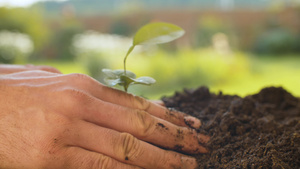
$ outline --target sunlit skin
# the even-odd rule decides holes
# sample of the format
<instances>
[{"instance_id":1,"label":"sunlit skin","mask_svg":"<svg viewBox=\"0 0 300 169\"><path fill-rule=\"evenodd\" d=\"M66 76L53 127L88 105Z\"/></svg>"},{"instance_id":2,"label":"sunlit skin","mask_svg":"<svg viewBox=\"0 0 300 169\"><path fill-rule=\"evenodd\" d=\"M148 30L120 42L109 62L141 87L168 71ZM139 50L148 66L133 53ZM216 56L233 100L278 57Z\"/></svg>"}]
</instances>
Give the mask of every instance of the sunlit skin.
<instances>
[{"instance_id":1,"label":"sunlit skin","mask_svg":"<svg viewBox=\"0 0 300 169\"><path fill-rule=\"evenodd\" d=\"M152 102L130 94L104 86L92 78L82 74L61 74L57 69L50 67L29 65L25 66L11 65L0 65L0 168L25 168L36 169L45 168L66 169L70 168L89 169L130 169L137 168L156 169L173 168L192 169L197 167L196 159L172 150L176 150L185 154L193 154L206 153L207 149L201 145L208 141L209 137L197 133L193 128L199 128L201 124L200 120L179 112L167 109L157 102Z\"/></svg>"}]
</instances>

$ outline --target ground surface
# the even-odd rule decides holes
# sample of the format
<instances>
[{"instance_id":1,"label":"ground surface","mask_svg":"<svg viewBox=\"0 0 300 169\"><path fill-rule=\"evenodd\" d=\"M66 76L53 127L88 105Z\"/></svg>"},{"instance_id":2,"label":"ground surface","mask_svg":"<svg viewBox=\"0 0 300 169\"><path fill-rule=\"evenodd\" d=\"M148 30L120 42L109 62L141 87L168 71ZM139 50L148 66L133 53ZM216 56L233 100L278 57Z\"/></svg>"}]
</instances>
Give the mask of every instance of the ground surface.
<instances>
[{"instance_id":1,"label":"ground surface","mask_svg":"<svg viewBox=\"0 0 300 169\"><path fill-rule=\"evenodd\" d=\"M210 153L196 156L198 162L201 168L245 168L254 169L261 168L284 169L293 169L300 168L300 99L293 96L282 88L269 87L262 90L257 94L251 95L244 98L236 96L223 95L222 93L216 94L210 93L208 88L201 87L195 90L186 90L171 97L163 99L167 107L172 107L202 119L203 125L199 132L204 133L211 136L211 140L207 145L210 149Z\"/></svg>"}]
</instances>

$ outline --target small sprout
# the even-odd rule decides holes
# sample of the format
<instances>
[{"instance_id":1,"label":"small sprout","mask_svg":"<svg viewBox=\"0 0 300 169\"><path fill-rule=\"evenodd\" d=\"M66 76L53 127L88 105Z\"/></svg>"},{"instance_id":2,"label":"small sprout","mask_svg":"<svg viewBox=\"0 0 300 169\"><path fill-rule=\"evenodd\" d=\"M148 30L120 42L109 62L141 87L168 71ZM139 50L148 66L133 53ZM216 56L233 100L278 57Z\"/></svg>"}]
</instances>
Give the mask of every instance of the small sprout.
<instances>
[{"instance_id":1,"label":"small sprout","mask_svg":"<svg viewBox=\"0 0 300 169\"><path fill-rule=\"evenodd\" d=\"M124 70L117 70L103 69L102 72L107 76L104 80L109 86L113 86L118 85L123 86L125 91L127 92L129 86L133 84L137 84L148 85L154 84L156 82L154 78L144 76L142 77L136 78L136 76L133 72L126 70L126 60L129 55L133 50L135 46L140 45L151 45L165 43L169 42L176 39L180 37L185 33L183 29L175 25L169 23L161 22L154 22L146 25L139 29L135 35L133 39L133 43L125 56L123 62Z\"/></svg>"},{"instance_id":2,"label":"small sprout","mask_svg":"<svg viewBox=\"0 0 300 169\"><path fill-rule=\"evenodd\" d=\"M106 78L104 79L106 83L110 86L120 85L123 86L126 92L130 84L137 84L150 85L155 83L156 82L154 78L144 76L136 79L136 75L132 72L127 70L125 76L124 70L118 70L102 69L102 72L105 74Z\"/></svg>"}]
</instances>

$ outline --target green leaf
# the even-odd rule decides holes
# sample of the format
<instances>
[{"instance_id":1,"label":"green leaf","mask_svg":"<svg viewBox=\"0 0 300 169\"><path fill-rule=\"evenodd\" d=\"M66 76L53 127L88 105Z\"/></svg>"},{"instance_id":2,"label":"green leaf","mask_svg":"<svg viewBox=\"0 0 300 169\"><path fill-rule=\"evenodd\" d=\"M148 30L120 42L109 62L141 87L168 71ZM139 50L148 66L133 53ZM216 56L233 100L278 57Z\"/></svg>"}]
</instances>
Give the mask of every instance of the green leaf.
<instances>
[{"instance_id":1,"label":"green leaf","mask_svg":"<svg viewBox=\"0 0 300 169\"><path fill-rule=\"evenodd\" d=\"M113 70L107 69L102 69L102 71L106 77L107 78L116 78L117 75L115 74Z\"/></svg>"},{"instance_id":2,"label":"green leaf","mask_svg":"<svg viewBox=\"0 0 300 169\"><path fill-rule=\"evenodd\" d=\"M133 50L136 45L151 44L157 44L169 42L176 39L180 37L185 33L183 29L175 25L169 23L159 22L153 22L155 23L150 23L146 25L139 29L134 37L133 42L133 43L130 47L124 58L123 65L124 63L124 70L117 70L103 69L102 71L106 76L105 81L108 85L113 86L118 85L116 84L123 86L126 92L130 84L137 84L150 85L156 82L153 78L149 77L141 77L136 79L136 75L132 72L126 70L126 61L128 56Z\"/></svg>"},{"instance_id":3,"label":"green leaf","mask_svg":"<svg viewBox=\"0 0 300 169\"><path fill-rule=\"evenodd\" d=\"M118 70L102 69L102 71L106 77L104 79L105 83L110 86L112 86L119 85L124 87L124 90L128 91L127 90L128 86L134 81L130 80L131 78L134 79L136 78L136 76L133 72L129 71L127 71L126 78L124 78L125 74L124 70Z\"/></svg>"},{"instance_id":4,"label":"green leaf","mask_svg":"<svg viewBox=\"0 0 300 169\"><path fill-rule=\"evenodd\" d=\"M129 77L125 75L123 75L119 78L121 79L121 84L119 85L123 86L125 91L127 92L127 90L129 86L133 81L134 83L134 79Z\"/></svg>"},{"instance_id":5,"label":"green leaf","mask_svg":"<svg viewBox=\"0 0 300 169\"><path fill-rule=\"evenodd\" d=\"M150 85L156 82L153 78L144 76L145 77L140 77L136 79L136 76L133 72L129 71L128 70L126 76L124 70L118 70L102 69L102 71L105 75L106 76L104 79L105 83L110 86L113 86L118 85L123 86L125 91L127 91L128 87L132 84L139 84L146 85Z\"/></svg>"},{"instance_id":6,"label":"green leaf","mask_svg":"<svg viewBox=\"0 0 300 169\"><path fill-rule=\"evenodd\" d=\"M138 84L149 85L153 84L157 81L156 80L150 77L144 76L142 77L140 77L134 80L134 84Z\"/></svg>"},{"instance_id":7,"label":"green leaf","mask_svg":"<svg viewBox=\"0 0 300 169\"><path fill-rule=\"evenodd\" d=\"M124 71L125 70L120 69L116 70L106 69L102 69L102 71L106 77L107 78L111 79L115 79L120 78L120 76L125 74ZM133 78L136 78L136 76L133 72L129 71L126 71L126 76Z\"/></svg>"},{"instance_id":8,"label":"green leaf","mask_svg":"<svg viewBox=\"0 0 300 169\"><path fill-rule=\"evenodd\" d=\"M161 22L154 22L146 25L139 29L137 33L135 34L133 42L133 46L137 45L150 44L157 44L169 42L176 39L180 37L185 33L183 29L175 25L169 23Z\"/></svg>"},{"instance_id":9,"label":"green leaf","mask_svg":"<svg viewBox=\"0 0 300 169\"><path fill-rule=\"evenodd\" d=\"M132 84L150 85L155 83L156 82L153 78L144 76L144 77L137 78L137 79L129 77L125 75L123 75L119 78L121 79L121 83L118 83L122 86L123 86L125 91L127 91L128 87Z\"/></svg>"},{"instance_id":10,"label":"green leaf","mask_svg":"<svg viewBox=\"0 0 300 169\"><path fill-rule=\"evenodd\" d=\"M129 77L125 75L121 75L123 76L120 76L120 84L128 86L131 84L135 84L150 85L155 83L156 81L156 80L150 77L145 76L137 78L137 79Z\"/></svg>"},{"instance_id":11,"label":"green leaf","mask_svg":"<svg viewBox=\"0 0 300 169\"><path fill-rule=\"evenodd\" d=\"M106 84L110 86L114 86L120 84L121 84L121 79L119 78L115 79L111 79L105 78L104 80Z\"/></svg>"}]
</instances>

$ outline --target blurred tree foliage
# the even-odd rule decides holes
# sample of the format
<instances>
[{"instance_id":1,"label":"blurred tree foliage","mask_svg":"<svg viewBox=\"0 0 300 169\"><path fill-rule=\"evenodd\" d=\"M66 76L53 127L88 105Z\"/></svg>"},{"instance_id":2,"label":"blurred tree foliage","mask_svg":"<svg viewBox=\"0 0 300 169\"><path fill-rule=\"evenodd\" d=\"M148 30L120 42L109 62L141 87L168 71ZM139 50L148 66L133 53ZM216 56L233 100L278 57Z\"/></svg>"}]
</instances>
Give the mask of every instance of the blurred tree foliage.
<instances>
[{"instance_id":1,"label":"blurred tree foliage","mask_svg":"<svg viewBox=\"0 0 300 169\"><path fill-rule=\"evenodd\" d=\"M73 42L73 39L75 35L81 33L84 29L81 22L76 18L75 9L71 6L66 5L66 6L62 8L60 13L60 17L53 20L49 19L50 18L47 19L48 23L47 23L50 27L51 25L51 31L49 33L50 35L48 40L46 44L36 53L30 58L32 59L39 59L54 60L52 59L67 61L73 61L76 57L71 47Z\"/></svg>"},{"instance_id":2,"label":"blurred tree foliage","mask_svg":"<svg viewBox=\"0 0 300 169\"><path fill-rule=\"evenodd\" d=\"M278 27L279 28L274 28L264 31L266 32L261 33L256 42L254 47L254 51L260 54L273 54L280 55L288 53L293 53L293 46L296 39L295 38L291 32L286 29Z\"/></svg>"},{"instance_id":3,"label":"blurred tree foliage","mask_svg":"<svg viewBox=\"0 0 300 169\"><path fill-rule=\"evenodd\" d=\"M208 47L212 46L212 37L218 33L222 33L228 36L229 40L228 38L231 47L234 47L235 45L235 31L230 23L226 23L219 18L211 16L204 16L199 19L199 21L196 33L195 40L196 47Z\"/></svg>"},{"instance_id":4,"label":"blurred tree foliage","mask_svg":"<svg viewBox=\"0 0 300 169\"><path fill-rule=\"evenodd\" d=\"M111 28L110 33L115 34L126 36L128 36L132 34L134 29L132 28L134 27L125 21L121 19L117 19L119 20L114 21L112 25L111 24Z\"/></svg>"},{"instance_id":5,"label":"blurred tree foliage","mask_svg":"<svg viewBox=\"0 0 300 169\"><path fill-rule=\"evenodd\" d=\"M267 20L265 25L261 32L258 34L255 42L253 46L254 46L254 52L258 53L259 54L264 54L281 55L289 53L296 53L300 52L300 48L299 44L300 40L300 32L293 32L289 29L280 24L277 18L272 18L268 20Z\"/></svg>"},{"instance_id":6,"label":"blurred tree foliage","mask_svg":"<svg viewBox=\"0 0 300 169\"><path fill-rule=\"evenodd\" d=\"M15 32L20 32L29 35L33 42L34 46L35 49L39 49L43 44L48 37L49 33L49 31L47 27L43 21L43 16L42 16L40 11L36 10L30 10L30 11L23 8L10 8L0 7L0 30L5 30Z\"/></svg>"},{"instance_id":7,"label":"blurred tree foliage","mask_svg":"<svg viewBox=\"0 0 300 169\"><path fill-rule=\"evenodd\" d=\"M51 34L52 35L48 42L43 48L40 52L39 52L32 58L38 59L38 58L42 59L53 60L52 59L68 61L73 61L76 57L73 51L72 50L71 46L73 42L73 38L76 34L81 33L83 29L82 28L79 24L74 23L70 24L63 22L62 22L59 29L52 31Z\"/></svg>"},{"instance_id":8,"label":"blurred tree foliage","mask_svg":"<svg viewBox=\"0 0 300 169\"><path fill-rule=\"evenodd\" d=\"M80 33L83 29L80 22L75 18L75 16L70 9L62 9L61 16L60 18L56 19L54 26L49 24L53 22L53 21L44 18L42 9L36 8L32 8L29 10L25 8L8 8L2 7L0 10L0 31L3 30L13 32L19 32L28 35L33 42L34 48L33 52L29 58L34 60L39 59L47 59L70 60L74 60L75 56L71 50L70 46L71 46L73 38L76 34ZM14 62L14 59L10 59L9 63ZM14 53L18 53L20 52L15 52L11 51Z\"/></svg>"},{"instance_id":9,"label":"blurred tree foliage","mask_svg":"<svg viewBox=\"0 0 300 169\"><path fill-rule=\"evenodd\" d=\"M18 63L22 63L26 60L33 49L33 44L31 38L26 34L15 32L5 30L1 30L0 33L0 63L13 63L17 62Z\"/></svg>"},{"instance_id":10,"label":"blurred tree foliage","mask_svg":"<svg viewBox=\"0 0 300 169\"><path fill-rule=\"evenodd\" d=\"M74 60L76 56L72 50L71 46L73 42L73 37L77 34L82 32L82 29L80 25L75 24L70 25L64 25L61 30L59 30L58 34L55 35L54 38L52 42L55 47L56 45L57 50L57 53L56 58L62 60Z\"/></svg>"}]
</instances>

